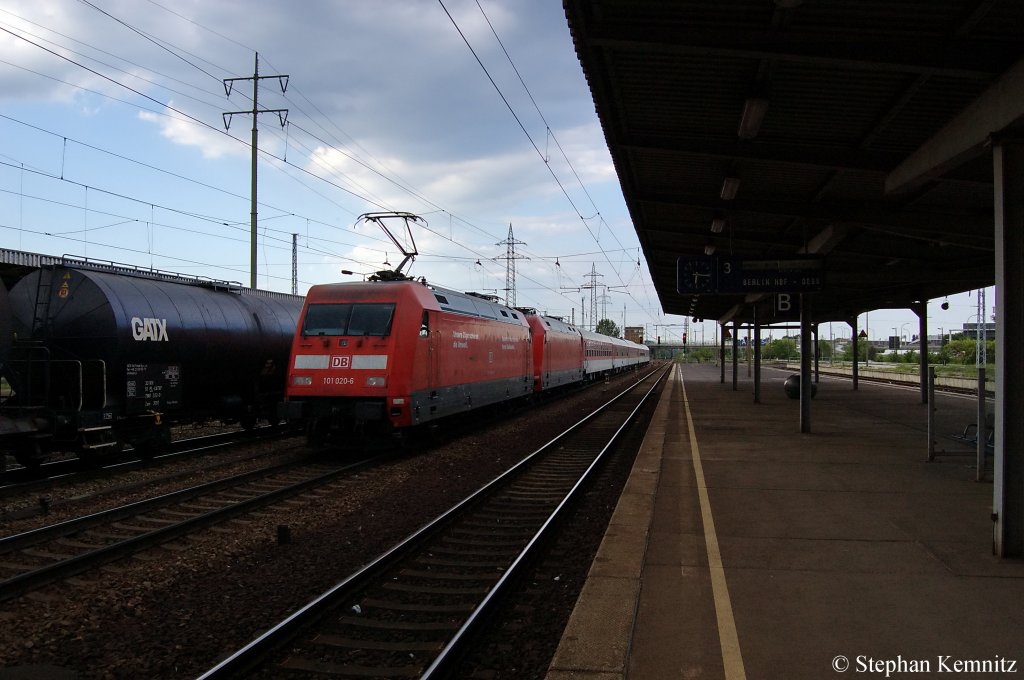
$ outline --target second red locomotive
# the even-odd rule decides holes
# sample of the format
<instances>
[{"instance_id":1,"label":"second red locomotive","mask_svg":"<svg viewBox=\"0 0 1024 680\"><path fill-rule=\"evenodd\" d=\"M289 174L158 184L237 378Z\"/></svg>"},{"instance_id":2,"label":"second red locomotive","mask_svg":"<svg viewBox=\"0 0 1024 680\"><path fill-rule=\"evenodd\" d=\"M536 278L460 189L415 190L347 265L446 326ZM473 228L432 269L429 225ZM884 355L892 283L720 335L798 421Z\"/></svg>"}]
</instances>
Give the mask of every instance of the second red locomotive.
<instances>
[{"instance_id":1,"label":"second red locomotive","mask_svg":"<svg viewBox=\"0 0 1024 680\"><path fill-rule=\"evenodd\" d=\"M394 280L318 285L309 290L294 339L282 415L289 420L306 420L312 441L364 432L395 433L423 423L587 379L595 375L647 362L650 354L644 345L584 332L558 319L500 305L494 297L459 292L400 277Z\"/></svg>"}]
</instances>

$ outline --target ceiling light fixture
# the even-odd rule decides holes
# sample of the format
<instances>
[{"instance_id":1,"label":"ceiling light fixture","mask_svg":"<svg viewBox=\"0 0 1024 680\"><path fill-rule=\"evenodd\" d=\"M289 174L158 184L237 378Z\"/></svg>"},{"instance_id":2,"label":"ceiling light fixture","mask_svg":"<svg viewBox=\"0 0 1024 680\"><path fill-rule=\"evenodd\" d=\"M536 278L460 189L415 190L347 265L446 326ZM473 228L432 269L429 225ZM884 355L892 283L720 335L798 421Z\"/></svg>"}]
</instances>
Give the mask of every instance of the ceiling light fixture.
<instances>
[{"instance_id":1,"label":"ceiling light fixture","mask_svg":"<svg viewBox=\"0 0 1024 680\"><path fill-rule=\"evenodd\" d=\"M725 217L713 217L711 224L711 231L714 233L720 233L723 231L725 224Z\"/></svg>"},{"instance_id":2,"label":"ceiling light fixture","mask_svg":"<svg viewBox=\"0 0 1024 680\"><path fill-rule=\"evenodd\" d=\"M740 183L739 178L728 176L724 178L720 192L720 198L723 200L733 200L737 193Z\"/></svg>"},{"instance_id":3,"label":"ceiling light fixture","mask_svg":"<svg viewBox=\"0 0 1024 680\"><path fill-rule=\"evenodd\" d=\"M737 133L739 138L744 139L752 139L758 135L762 123L768 107L769 103L768 99L756 97L752 97L745 100L742 116Z\"/></svg>"},{"instance_id":4,"label":"ceiling light fixture","mask_svg":"<svg viewBox=\"0 0 1024 680\"><path fill-rule=\"evenodd\" d=\"M707 244L704 248L704 253L706 256L710 256L714 254L716 247L712 244Z\"/></svg>"}]
</instances>

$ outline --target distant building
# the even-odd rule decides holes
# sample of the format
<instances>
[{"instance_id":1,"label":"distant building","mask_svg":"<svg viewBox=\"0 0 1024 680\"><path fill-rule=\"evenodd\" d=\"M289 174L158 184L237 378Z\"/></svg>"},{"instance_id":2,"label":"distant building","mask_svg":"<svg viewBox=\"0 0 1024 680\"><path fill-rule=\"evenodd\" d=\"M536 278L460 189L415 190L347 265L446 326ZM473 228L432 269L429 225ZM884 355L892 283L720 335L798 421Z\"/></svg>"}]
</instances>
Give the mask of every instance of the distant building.
<instances>
[{"instance_id":1,"label":"distant building","mask_svg":"<svg viewBox=\"0 0 1024 680\"><path fill-rule=\"evenodd\" d=\"M644 328L642 327L624 327L624 338L629 341L640 344L643 344L644 340Z\"/></svg>"},{"instance_id":2,"label":"distant building","mask_svg":"<svg viewBox=\"0 0 1024 680\"><path fill-rule=\"evenodd\" d=\"M996 336L996 323L985 323L981 325L981 330L986 340L995 340ZM963 326L962 333L972 339L976 337L978 332L978 323L964 323Z\"/></svg>"}]
</instances>

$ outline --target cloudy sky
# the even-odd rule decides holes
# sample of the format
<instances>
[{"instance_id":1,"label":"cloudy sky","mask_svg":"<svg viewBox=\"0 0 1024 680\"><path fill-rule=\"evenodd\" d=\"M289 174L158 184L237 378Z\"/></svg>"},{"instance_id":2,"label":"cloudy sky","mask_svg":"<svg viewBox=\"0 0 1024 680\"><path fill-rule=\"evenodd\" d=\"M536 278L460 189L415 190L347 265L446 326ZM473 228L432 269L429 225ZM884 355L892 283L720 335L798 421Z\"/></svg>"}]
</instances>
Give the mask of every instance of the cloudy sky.
<instances>
[{"instance_id":1,"label":"cloudy sky","mask_svg":"<svg viewBox=\"0 0 1024 680\"><path fill-rule=\"evenodd\" d=\"M298 293L317 283L346 280L401 262L399 251L376 225L356 223L363 212L407 211L426 220L411 232L420 255L408 272L445 286L506 296L506 241L511 223L518 246L516 303L590 324L591 288L596 283L598 317L647 327L648 335L679 335L684 319L661 314L559 2L548 0L87 0L0 0L0 243L7 247L54 255L69 254L249 284L251 115L233 114L225 131L224 112L252 110L252 81L235 81L227 97L223 80L252 77L258 52L260 76L289 75L286 93L277 77L259 80L259 108L287 110L286 126L276 112L259 114L258 286L270 290L291 291L293 233L298 243ZM911 314L876 312L868 324L874 337L917 330ZM973 311L974 300L965 294L950 302L960 319ZM714 332L709 325L690 331L694 340ZM848 335L849 327L836 325L834 335Z\"/></svg>"},{"instance_id":2,"label":"cloudy sky","mask_svg":"<svg viewBox=\"0 0 1024 680\"><path fill-rule=\"evenodd\" d=\"M291 290L291 234L298 234L298 291L320 282L344 280L341 269L370 273L402 258L377 226L356 224L363 212L408 211L426 220L412 232L420 254L410 272L445 286L506 295L506 240L510 223L518 242L516 302L579 320L584 297L589 315L591 280L603 285L605 316L632 325L681 322L661 316L559 3L544 0L388 0L307 1L45 0L27 3L0 1L0 102L0 226L5 246L50 254L71 254L248 283L251 115L232 115L226 132L222 113L252 109L252 81L236 81L228 98L222 79L252 77L258 52L260 76L289 75L286 93L277 78L260 79L259 108L288 110L285 128L274 112L259 117L258 286L275 290Z\"/></svg>"}]
</instances>

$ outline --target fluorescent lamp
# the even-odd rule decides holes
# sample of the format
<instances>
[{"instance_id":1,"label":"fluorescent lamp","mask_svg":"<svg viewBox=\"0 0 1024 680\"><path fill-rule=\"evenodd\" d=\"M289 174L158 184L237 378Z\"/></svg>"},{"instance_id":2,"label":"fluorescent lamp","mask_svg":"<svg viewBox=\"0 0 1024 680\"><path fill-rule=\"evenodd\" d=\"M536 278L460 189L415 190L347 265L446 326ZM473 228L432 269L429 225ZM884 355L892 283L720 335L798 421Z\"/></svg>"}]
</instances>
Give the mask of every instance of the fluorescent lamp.
<instances>
[{"instance_id":1,"label":"fluorescent lamp","mask_svg":"<svg viewBox=\"0 0 1024 680\"><path fill-rule=\"evenodd\" d=\"M768 100L764 98L748 98L745 102L743 112L737 133L739 138L744 139L752 139L757 136L769 104Z\"/></svg>"},{"instance_id":2,"label":"fluorescent lamp","mask_svg":"<svg viewBox=\"0 0 1024 680\"><path fill-rule=\"evenodd\" d=\"M740 182L739 178L726 176L723 181L720 193L720 198L723 200L733 200L737 193Z\"/></svg>"},{"instance_id":3,"label":"fluorescent lamp","mask_svg":"<svg viewBox=\"0 0 1024 680\"><path fill-rule=\"evenodd\" d=\"M710 256L714 254L716 247L712 244L707 244L704 249L704 253L706 256Z\"/></svg>"},{"instance_id":4,"label":"fluorescent lamp","mask_svg":"<svg viewBox=\"0 0 1024 680\"><path fill-rule=\"evenodd\" d=\"M723 231L725 223L725 217L714 217L711 224L711 231L714 233L720 233Z\"/></svg>"}]
</instances>

